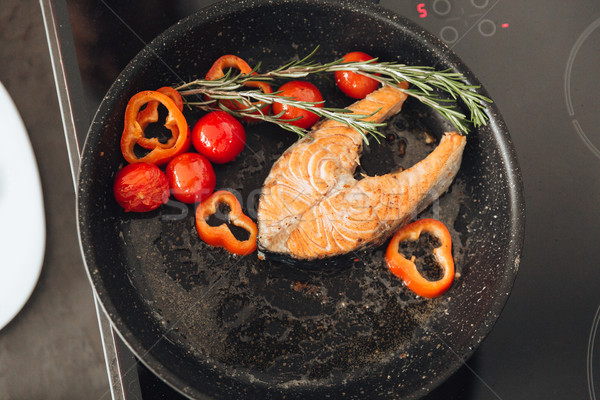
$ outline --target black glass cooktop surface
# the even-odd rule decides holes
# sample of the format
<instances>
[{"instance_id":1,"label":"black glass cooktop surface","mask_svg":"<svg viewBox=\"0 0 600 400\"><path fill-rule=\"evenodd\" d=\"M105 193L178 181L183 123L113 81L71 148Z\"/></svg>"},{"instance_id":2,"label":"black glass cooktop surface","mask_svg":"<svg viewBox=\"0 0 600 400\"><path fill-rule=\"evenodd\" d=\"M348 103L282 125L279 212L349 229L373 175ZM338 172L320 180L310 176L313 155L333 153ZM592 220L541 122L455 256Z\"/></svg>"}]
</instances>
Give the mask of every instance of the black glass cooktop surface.
<instances>
[{"instance_id":1,"label":"black glass cooktop surface","mask_svg":"<svg viewBox=\"0 0 600 400\"><path fill-rule=\"evenodd\" d=\"M438 0L418 1L380 0L380 4L407 17L441 38L470 68L484 85L505 119L517 152L523 176L527 209L525 242L518 275L511 295L495 327L479 348L457 373L426 398L430 399L595 399L600 390L600 338L597 332L600 302L600 115L600 82L598 70L600 63L600 4L596 1L566 1L525 2L514 0ZM68 65L70 89L82 99L72 106L81 145L90 122L105 93L125 65L155 36L182 18L212 3L208 1L70 1L54 1L58 19L70 25L73 47L66 46L61 58ZM144 399L175 398L179 396L139 363L124 376L125 390Z\"/></svg>"}]
</instances>

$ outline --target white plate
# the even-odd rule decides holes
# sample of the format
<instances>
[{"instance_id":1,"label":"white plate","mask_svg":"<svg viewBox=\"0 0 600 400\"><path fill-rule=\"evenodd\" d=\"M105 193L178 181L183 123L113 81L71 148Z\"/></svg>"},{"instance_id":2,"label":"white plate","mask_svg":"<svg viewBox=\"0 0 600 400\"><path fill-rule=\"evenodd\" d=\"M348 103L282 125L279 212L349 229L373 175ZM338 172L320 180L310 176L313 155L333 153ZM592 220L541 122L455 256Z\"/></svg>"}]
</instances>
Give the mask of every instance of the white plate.
<instances>
[{"instance_id":1,"label":"white plate","mask_svg":"<svg viewBox=\"0 0 600 400\"><path fill-rule=\"evenodd\" d=\"M41 271L45 249L46 232L43 200L39 172L27 132L18 111L4 86L0 82L0 329L4 328L19 312L28 300L36 285Z\"/></svg>"}]
</instances>

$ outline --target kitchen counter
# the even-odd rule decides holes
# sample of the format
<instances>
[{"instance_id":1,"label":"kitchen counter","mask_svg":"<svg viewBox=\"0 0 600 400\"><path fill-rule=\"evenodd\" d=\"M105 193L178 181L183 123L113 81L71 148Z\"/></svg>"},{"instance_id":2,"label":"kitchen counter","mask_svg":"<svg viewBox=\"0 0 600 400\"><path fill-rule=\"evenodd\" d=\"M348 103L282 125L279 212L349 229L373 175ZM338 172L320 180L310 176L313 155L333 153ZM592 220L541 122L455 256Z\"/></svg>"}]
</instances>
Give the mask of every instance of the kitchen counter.
<instances>
[{"instance_id":1,"label":"kitchen counter","mask_svg":"<svg viewBox=\"0 0 600 400\"><path fill-rule=\"evenodd\" d=\"M29 134L39 167L44 198L47 232L46 253L39 281L30 299L23 309L0 333L0 399L109 399L108 383L92 290L82 264L76 229L75 197L50 59L40 6L37 0L3 0L0 11L0 79L15 102ZM0 132L3 145L10 145L10 132Z\"/></svg>"}]
</instances>

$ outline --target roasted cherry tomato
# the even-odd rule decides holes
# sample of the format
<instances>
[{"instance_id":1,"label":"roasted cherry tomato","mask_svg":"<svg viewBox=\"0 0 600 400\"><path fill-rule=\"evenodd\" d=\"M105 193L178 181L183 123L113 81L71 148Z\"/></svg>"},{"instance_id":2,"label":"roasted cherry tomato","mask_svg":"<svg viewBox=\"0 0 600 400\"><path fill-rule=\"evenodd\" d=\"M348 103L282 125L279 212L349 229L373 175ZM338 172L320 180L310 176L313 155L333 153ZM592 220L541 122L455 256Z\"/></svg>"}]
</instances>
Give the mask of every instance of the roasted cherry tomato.
<instances>
[{"instance_id":1,"label":"roasted cherry tomato","mask_svg":"<svg viewBox=\"0 0 600 400\"><path fill-rule=\"evenodd\" d=\"M280 96L288 97L307 102L321 102L315 107L323 108L323 98L318 88L310 82L304 81L289 81L281 86L278 91ZM273 112L276 116L282 112L281 119L286 120L290 120L289 123L307 130L319 120L319 116L311 112L292 106L275 102L273 105Z\"/></svg>"},{"instance_id":2,"label":"roasted cherry tomato","mask_svg":"<svg viewBox=\"0 0 600 400\"><path fill-rule=\"evenodd\" d=\"M214 190L216 182L215 174L211 163L202 155L195 153L184 153L173 158L167 166L166 173L171 189L173 196L178 200L185 203L191 204L200 202L211 195Z\"/></svg>"},{"instance_id":3,"label":"roasted cherry tomato","mask_svg":"<svg viewBox=\"0 0 600 400\"><path fill-rule=\"evenodd\" d=\"M379 85L379 82L371 78L349 71L336 71L334 74L336 82L341 91L350 97L357 99L361 99L366 97L370 93L377 89ZM361 52L352 52L347 54L342 58L347 62L362 61L367 61L374 58L365 53Z\"/></svg>"},{"instance_id":4,"label":"roasted cherry tomato","mask_svg":"<svg viewBox=\"0 0 600 400\"><path fill-rule=\"evenodd\" d=\"M130 164L119 170L115 178L113 189L117 203L127 211L140 212L152 211L168 201L169 197L169 183L164 173L155 165L143 162Z\"/></svg>"},{"instance_id":5,"label":"roasted cherry tomato","mask_svg":"<svg viewBox=\"0 0 600 400\"><path fill-rule=\"evenodd\" d=\"M228 113L219 110L211 112L201 117L195 125L192 131L192 143L195 149L209 160L214 163L220 164L232 161L244 149L246 138L245 130L240 122Z\"/></svg>"}]
</instances>

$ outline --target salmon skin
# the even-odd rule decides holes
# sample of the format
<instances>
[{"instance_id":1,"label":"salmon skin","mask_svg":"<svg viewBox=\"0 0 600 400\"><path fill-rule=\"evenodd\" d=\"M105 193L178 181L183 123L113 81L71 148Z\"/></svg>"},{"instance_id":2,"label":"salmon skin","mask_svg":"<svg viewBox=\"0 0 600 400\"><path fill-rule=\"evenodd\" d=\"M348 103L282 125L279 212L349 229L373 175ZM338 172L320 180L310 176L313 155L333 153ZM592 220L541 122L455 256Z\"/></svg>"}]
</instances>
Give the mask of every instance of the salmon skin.
<instances>
[{"instance_id":1,"label":"salmon skin","mask_svg":"<svg viewBox=\"0 0 600 400\"><path fill-rule=\"evenodd\" d=\"M362 137L356 130L336 121L326 119L321 121L303 138L288 148L274 164L264 183L258 205L258 246L261 251L285 255L297 260L316 260L345 254L368 246L380 244L447 190L459 169L466 138L454 132L444 134L438 146L424 159L407 170L355 180L354 175L362 149ZM396 87L386 85L348 107L352 112L367 115L369 120L380 122L399 112L407 95Z\"/></svg>"}]
</instances>

